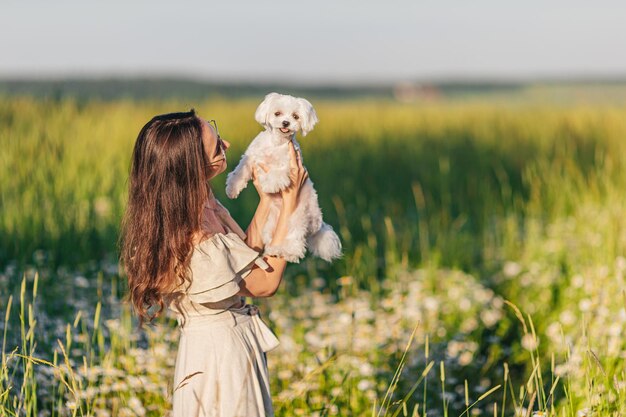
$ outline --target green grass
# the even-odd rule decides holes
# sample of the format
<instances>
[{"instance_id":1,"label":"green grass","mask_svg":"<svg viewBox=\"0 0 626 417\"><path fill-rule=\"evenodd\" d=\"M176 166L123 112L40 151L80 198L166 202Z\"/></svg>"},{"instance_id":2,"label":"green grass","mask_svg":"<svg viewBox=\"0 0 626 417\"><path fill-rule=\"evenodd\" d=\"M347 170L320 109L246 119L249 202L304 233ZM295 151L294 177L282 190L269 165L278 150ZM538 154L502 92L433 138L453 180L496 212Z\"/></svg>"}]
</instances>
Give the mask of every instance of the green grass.
<instances>
[{"instance_id":1,"label":"green grass","mask_svg":"<svg viewBox=\"0 0 626 417\"><path fill-rule=\"evenodd\" d=\"M404 105L388 101L314 102L321 122L301 143L306 164L317 189L326 221L340 232L346 256L332 265L313 259L289 266L284 286L274 298L253 300L268 313L264 316L281 339L281 346L268 355L277 416L376 415L514 415L514 410L528 409L554 416L580 416L586 408L598 415L619 415L626 411L626 281L625 166L626 108L618 104L571 105L498 100ZM117 275L115 244L124 203L130 153L140 127L156 113L194 108L204 117L218 119L221 134L233 144L228 154L230 169L260 128L253 120L255 101L83 102L7 98L0 101L0 261L0 314L6 317L0 385L0 414L13 415L162 415L167 408L177 337L171 315L162 319L155 328L137 334L128 306L119 303L125 291L124 280ZM251 186L234 202L224 197L224 174L213 183L217 194L244 228L253 213L257 198Z\"/></svg>"}]
</instances>

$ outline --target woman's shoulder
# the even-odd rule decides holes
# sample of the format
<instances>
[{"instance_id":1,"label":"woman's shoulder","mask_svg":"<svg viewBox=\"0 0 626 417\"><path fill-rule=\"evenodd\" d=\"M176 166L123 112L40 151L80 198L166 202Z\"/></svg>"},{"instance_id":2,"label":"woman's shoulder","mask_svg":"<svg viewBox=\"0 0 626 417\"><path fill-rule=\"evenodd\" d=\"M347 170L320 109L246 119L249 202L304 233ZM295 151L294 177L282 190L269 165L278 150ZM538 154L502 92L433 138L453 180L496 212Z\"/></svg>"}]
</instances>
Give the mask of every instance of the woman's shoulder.
<instances>
[{"instance_id":1,"label":"woman's shoulder","mask_svg":"<svg viewBox=\"0 0 626 417\"><path fill-rule=\"evenodd\" d=\"M263 262L258 261L260 254L251 248L234 232L218 232L194 245L190 263L191 283L186 292L192 301L199 303L220 301L236 294L239 290L239 281L245 277L251 270L254 263Z\"/></svg>"},{"instance_id":2,"label":"woman's shoulder","mask_svg":"<svg viewBox=\"0 0 626 417\"><path fill-rule=\"evenodd\" d=\"M249 257L259 253L250 248L241 236L237 233L233 231L226 231L224 232L218 232L204 238L193 245L192 259L196 257L208 256L210 258L236 257L241 256Z\"/></svg>"},{"instance_id":3,"label":"woman's shoulder","mask_svg":"<svg viewBox=\"0 0 626 417\"><path fill-rule=\"evenodd\" d=\"M210 231L204 228L197 232L192 236L191 242L193 249L207 242L212 240L218 238L218 235L226 235L231 231L224 229L221 231Z\"/></svg>"}]
</instances>

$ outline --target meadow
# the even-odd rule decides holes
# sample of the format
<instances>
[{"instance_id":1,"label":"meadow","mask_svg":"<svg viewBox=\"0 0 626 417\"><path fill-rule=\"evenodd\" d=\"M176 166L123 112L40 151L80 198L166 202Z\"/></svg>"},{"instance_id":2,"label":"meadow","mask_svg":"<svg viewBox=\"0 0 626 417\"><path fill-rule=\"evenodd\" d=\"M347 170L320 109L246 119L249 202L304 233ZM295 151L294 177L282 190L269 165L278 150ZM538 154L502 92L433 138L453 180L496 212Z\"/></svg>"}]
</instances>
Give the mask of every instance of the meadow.
<instances>
[{"instance_id":1,"label":"meadow","mask_svg":"<svg viewBox=\"0 0 626 417\"><path fill-rule=\"evenodd\" d=\"M626 227L623 213L626 206L626 105L623 101L570 103L496 98L481 100L400 103L389 100L312 100L321 122L306 138L299 138L307 168L318 191L325 220L338 231L344 245L344 257L331 265L312 258L289 266L281 289L273 298L248 300L260 306L263 318L277 334L282 344L268 355L276 416L620 416L626 413ZM0 103L0 315L3 344L0 378L0 416L162 416L168 411L178 336L175 318L167 312L154 326L140 331L125 299L126 283L118 268L116 244L119 222L125 203L130 154L139 128L155 114L195 108L202 117L217 119L222 136L231 142L228 159L231 169L260 126L252 119L258 100L243 99L111 101L2 97ZM213 182L216 194L245 229L258 200L251 185L234 201L224 197L224 174Z\"/></svg>"}]
</instances>

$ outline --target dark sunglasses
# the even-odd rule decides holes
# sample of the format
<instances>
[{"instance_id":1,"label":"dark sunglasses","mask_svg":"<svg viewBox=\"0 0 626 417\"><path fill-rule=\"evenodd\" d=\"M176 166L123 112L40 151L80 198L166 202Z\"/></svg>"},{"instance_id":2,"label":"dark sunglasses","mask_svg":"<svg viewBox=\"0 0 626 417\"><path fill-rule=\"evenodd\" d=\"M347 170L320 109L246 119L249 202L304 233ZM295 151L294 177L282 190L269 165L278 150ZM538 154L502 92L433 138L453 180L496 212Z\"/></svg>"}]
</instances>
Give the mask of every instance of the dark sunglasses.
<instances>
[{"instance_id":1,"label":"dark sunglasses","mask_svg":"<svg viewBox=\"0 0 626 417\"><path fill-rule=\"evenodd\" d=\"M215 131L217 138L217 144L216 149L213 155L212 156L214 157L218 155L221 150L223 157L224 160L226 158L225 151L225 145L223 141L220 136L216 120L212 119L207 121L215 130ZM221 161L221 159L217 161L214 161L211 165Z\"/></svg>"}]
</instances>

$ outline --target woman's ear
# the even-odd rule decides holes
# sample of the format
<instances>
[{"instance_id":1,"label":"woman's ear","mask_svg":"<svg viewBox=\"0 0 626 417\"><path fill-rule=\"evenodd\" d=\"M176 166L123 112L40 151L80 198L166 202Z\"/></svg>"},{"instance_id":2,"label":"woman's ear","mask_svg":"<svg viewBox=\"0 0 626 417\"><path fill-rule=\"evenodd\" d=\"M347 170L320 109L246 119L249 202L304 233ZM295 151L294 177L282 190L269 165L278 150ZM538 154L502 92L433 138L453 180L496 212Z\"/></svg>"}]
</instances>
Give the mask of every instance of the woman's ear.
<instances>
[{"instance_id":1,"label":"woman's ear","mask_svg":"<svg viewBox=\"0 0 626 417\"><path fill-rule=\"evenodd\" d=\"M310 132L317 123L319 121L316 113L311 103L307 100L303 98L299 98L298 101L301 107L301 114L304 116L301 122L302 135L305 136Z\"/></svg>"},{"instance_id":2,"label":"woman's ear","mask_svg":"<svg viewBox=\"0 0 626 417\"><path fill-rule=\"evenodd\" d=\"M272 103L280 94L273 92L266 95L263 101L256 110L255 115L255 120L262 125L267 127L269 123L269 115Z\"/></svg>"}]
</instances>

